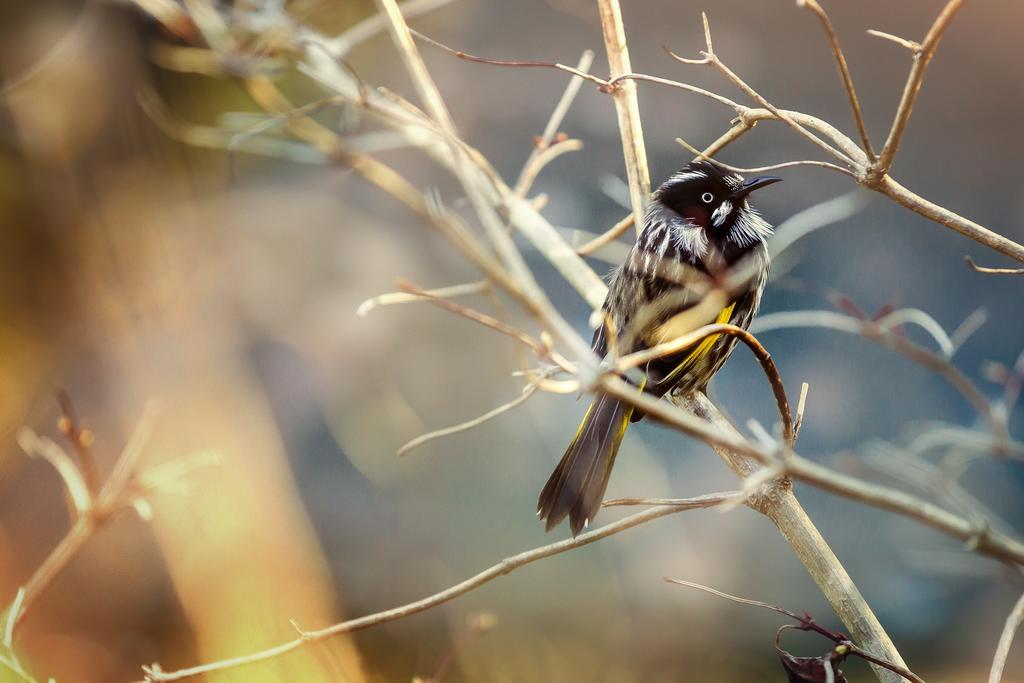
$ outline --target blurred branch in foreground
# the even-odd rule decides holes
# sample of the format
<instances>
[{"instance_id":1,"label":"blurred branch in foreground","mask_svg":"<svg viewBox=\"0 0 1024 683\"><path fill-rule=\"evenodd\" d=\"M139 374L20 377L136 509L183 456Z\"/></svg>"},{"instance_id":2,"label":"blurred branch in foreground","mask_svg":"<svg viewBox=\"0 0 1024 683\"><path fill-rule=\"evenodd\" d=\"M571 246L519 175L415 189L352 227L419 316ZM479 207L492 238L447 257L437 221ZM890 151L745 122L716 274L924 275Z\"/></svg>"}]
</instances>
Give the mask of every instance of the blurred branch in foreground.
<instances>
[{"instance_id":1,"label":"blurred branch in foreground","mask_svg":"<svg viewBox=\"0 0 1024 683\"><path fill-rule=\"evenodd\" d=\"M57 443L25 426L18 432L18 444L31 457L43 459L52 465L62 480L72 511L71 528L18 592L14 601L5 611L2 663L24 680L34 680L23 668L15 653L14 642L19 628L37 600L93 536L123 511L132 509L145 521L150 521L152 513L148 497L162 490L173 490L193 469L215 465L218 460L216 454L204 453L139 472L138 464L148 444L159 410L154 400L147 403L129 439L106 480L97 490L90 483L96 475L90 447L92 436L77 422L71 400L63 392L60 396L62 413L57 426L72 442L79 457L78 463Z\"/></svg>"}]
</instances>

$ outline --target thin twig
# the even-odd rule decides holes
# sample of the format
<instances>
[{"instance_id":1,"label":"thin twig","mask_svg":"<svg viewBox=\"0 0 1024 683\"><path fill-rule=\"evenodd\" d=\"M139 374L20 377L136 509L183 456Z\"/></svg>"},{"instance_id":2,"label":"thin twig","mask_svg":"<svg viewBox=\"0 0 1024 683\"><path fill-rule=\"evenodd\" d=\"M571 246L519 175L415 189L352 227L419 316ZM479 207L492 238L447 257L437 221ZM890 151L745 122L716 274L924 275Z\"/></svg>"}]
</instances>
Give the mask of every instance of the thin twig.
<instances>
[{"instance_id":1,"label":"thin twig","mask_svg":"<svg viewBox=\"0 0 1024 683\"><path fill-rule=\"evenodd\" d=\"M1024 619L1024 595L1022 595L1015 604L1007 618L999 640L987 683L1000 683L1013 640L1017 631Z\"/></svg>"},{"instance_id":2,"label":"thin twig","mask_svg":"<svg viewBox=\"0 0 1024 683\"><path fill-rule=\"evenodd\" d=\"M493 409L477 417L462 423L426 433L409 441L398 449L397 455L401 456L424 444L434 440L472 429L525 403L539 389L539 381L533 381L523 388L522 392L516 398Z\"/></svg>"},{"instance_id":3,"label":"thin twig","mask_svg":"<svg viewBox=\"0 0 1024 683\"><path fill-rule=\"evenodd\" d=\"M36 457L46 460L59 475L63 483L69 500L77 517L81 517L88 514L93 505L93 498L88 485L79 469L69 455L58 444L46 437L41 437L28 427L23 427L18 431L16 439L19 445L25 453L31 457Z\"/></svg>"},{"instance_id":4,"label":"thin twig","mask_svg":"<svg viewBox=\"0 0 1024 683\"><path fill-rule=\"evenodd\" d=\"M148 440L156 412L154 401L149 401L110 475L95 499L90 497L83 481L78 479L86 497L76 519L67 533L36 570L25 584L20 609L13 624L9 627L13 633L23 621L35 601L70 562L98 529L123 510L132 506L134 497L128 494L138 461ZM39 442L50 441L36 437L28 428L23 428L19 435L22 446L39 447Z\"/></svg>"},{"instance_id":5,"label":"thin twig","mask_svg":"<svg viewBox=\"0 0 1024 683\"><path fill-rule=\"evenodd\" d=\"M981 528L975 523L910 494L890 487L874 484L843 474L794 454L787 454L785 459L786 473L791 477L844 497L906 516L938 530L956 539L973 544L972 551L1024 565L1024 543L1017 539L990 529ZM690 412L654 398L614 375L606 374L601 377L599 387L601 391L643 410L649 417L730 453L748 459L742 476L747 477L762 465L778 463L777 455L748 441L734 430L727 432L721 429L727 422L718 419L712 404L700 393L689 394L683 401ZM771 516L772 508L763 508L765 501L756 499L749 504ZM706 417L716 415L714 424L707 422ZM785 532L794 530L779 528Z\"/></svg>"},{"instance_id":6,"label":"thin twig","mask_svg":"<svg viewBox=\"0 0 1024 683\"><path fill-rule=\"evenodd\" d=\"M844 477L825 469L826 476L802 459L794 458L786 464L795 476L849 496L914 517L963 540L977 539L976 550L987 554L1013 556L1020 551L1014 540L992 533L980 531L965 520L900 492ZM792 539L799 534L810 535L816 533L809 521L791 524L782 511L768 511L808 567L846 623L856 622L866 639L879 640L881 649L896 652L841 567L820 539L809 545ZM525 202L509 202L509 221L517 226L530 223L532 232L519 228L578 289L592 306L599 307L605 288L586 266L553 230L545 232L550 226ZM600 388L610 393L617 391L653 415L685 432L693 433L716 445L729 447L755 461L758 456L767 460L775 455L725 430L710 427L701 419L682 413L637 392L616 377L604 376ZM367 93L367 108L404 121L401 125L414 128L416 134L442 138L445 144L434 144L427 150L450 168L458 168L463 161L455 156L467 146L460 145L442 131L434 131L430 123L417 119L414 108L408 108L375 92ZM734 130L749 130L756 120L757 112L695 88L661 79L647 78L653 82L663 82L703 94L735 108L744 126L734 126ZM354 90L344 74L334 74L335 65L317 61L323 71L317 79L322 83L340 82L342 87ZM589 75L580 76L609 88L634 75L629 74L607 82ZM507 280L525 300L524 305L530 310L529 292L524 292L513 276ZM780 494L789 511L794 509L795 500L782 488ZM829 124L816 119L811 123L800 123L820 132ZM861 160L854 154L860 150L850 140L853 152L835 142L852 159ZM490 176L499 197L503 196L497 180ZM827 565L828 572L814 569L814 563ZM699 406L700 415L708 415L710 410L707 406ZM545 243L533 241L539 235L544 235ZM776 117L773 112L766 112L764 119ZM339 160L354 161L351 157L338 156ZM764 511L764 501L754 501ZM366 169L362 159L353 159ZM823 135L836 142L830 132ZM474 164L484 162L473 156ZM742 133L734 133L730 139L735 139ZM372 172L383 172L378 166Z\"/></svg>"},{"instance_id":7,"label":"thin twig","mask_svg":"<svg viewBox=\"0 0 1024 683\"><path fill-rule=\"evenodd\" d=\"M519 342L528 347L539 356L543 357L549 351L542 343L529 335L491 316L466 306L435 296L407 281L399 279L397 284L400 289L407 293L448 311L494 330Z\"/></svg>"},{"instance_id":8,"label":"thin twig","mask_svg":"<svg viewBox=\"0 0 1024 683\"><path fill-rule=\"evenodd\" d=\"M897 36L893 34L873 29L867 29L866 34L893 42L909 50L914 54L919 53L922 47L920 43Z\"/></svg>"},{"instance_id":9,"label":"thin twig","mask_svg":"<svg viewBox=\"0 0 1024 683\"><path fill-rule=\"evenodd\" d=\"M663 576L665 582L697 589L739 604L758 607L782 614L798 622L796 625L787 625L779 629L779 633L787 628L814 632L827 638L845 650L844 654L853 654L895 673L914 683L925 683L922 679L904 666L873 656L841 634L835 632L819 624L808 614L799 615L792 611L770 603L744 598L726 593L698 583ZM777 633L776 648L781 652ZM824 665L829 665L828 659L823 659Z\"/></svg>"},{"instance_id":10,"label":"thin twig","mask_svg":"<svg viewBox=\"0 0 1024 683\"><path fill-rule=\"evenodd\" d=\"M809 391L809 383L803 382L801 386L797 409L794 422L794 442L798 437L803 424L807 398Z\"/></svg>"},{"instance_id":11,"label":"thin twig","mask_svg":"<svg viewBox=\"0 0 1024 683\"><path fill-rule=\"evenodd\" d=\"M949 0L936 19L918 50L914 52L914 60L903 91L889 134L874 166L877 173L886 174L891 168L912 112L914 104L921 87L926 69L952 19L964 4L964 0Z\"/></svg>"},{"instance_id":12,"label":"thin twig","mask_svg":"<svg viewBox=\"0 0 1024 683\"><path fill-rule=\"evenodd\" d=\"M537 141L524 165L514 186L514 191L518 196L523 197L528 193L532 180L540 170L533 170L534 165L538 164L537 157L550 146L581 87L584 79L574 75L570 80L551 115L540 137ZM582 72L587 72L592 65L595 53L591 50L585 50L578 61L576 69Z\"/></svg>"},{"instance_id":13,"label":"thin twig","mask_svg":"<svg viewBox=\"0 0 1024 683\"><path fill-rule=\"evenodd\" d=\"M875 162L875 154L867 132L860 105L846 59L833 26L827 14L816 0L797 0L798 6L806 7L817 16L828 38L834 54L843 84L847 93L851 108L862 143L863 149L870 163Z\"/></svg>"},{"instance_id":14,"label":"thin twig","mask_svg":"<svg viewBox=\"0 0 1024 683\"><path fill-rule=\"evenodd\" d=\"M57 400L61 409L61 415L58 421L58 428L71 444L78 458L81 473L88 491L93 495L98 493L100 484L99 473L95 457L92 451L93 435L91 431L81 426L77 418L73 403L68 393L60 389L57 393Z\"/></svg>"},{"instance_id":15,"label":"thin twig","mask_svg":"<svg viewBox=\"0 0 1024 683\"><path fill-rule=\"evenodd\" d=\"M751 325L751 329L757 332L794 327L822 327L860 336L880 344L941 375L971 404L986 421L994 437L1002 441L1007 439L1005 419L995 412L989 401L970 379L948 361L947 357L933 352L887 330L884 324L875 321L863 320L831 311L794 311L769 314L758 317Z\"/></svg>"},{"instance_id":16,"label":"thin twig","mask_svg":"<svg viewBox=\"0 0 1024 683\"><path fill-rule=\"evenodd\" d=\"M796 160L758 167L743 168L727 164L711 157L681 138L677 137L676 142L699 158L707 161L719 167L732 172L742 174L759 173L798 166L814 166L839 172L852 178L856 178L856 174L848 169L829 162L814 160Z\"/></svg>"},{"instance_id":17,"label":"thin twig","mask_svg":"<svg viewBox=\"0 0 1024 683\"><path fill-rule=\"evenodd\" d=\"M431 77L414 42L410 31L395 0L376 0L381 14L386 20L386 26L391 34L406 67L412 77L413 83L431 116L444 131L453 132L455 127L445 103Z\"/></svg>"},{"instance_id":18,"label":"thin twig","mask_svg":"<svg viewBox=\"0 0 1024 683\"><path fill-rule=\"evenodd\" d=\"M355 47L378 34L386 28L386 20L383 14L372 14L353 26L337 37L323 43L334 59L339 60L344 59ZM399 5L401 13L407 20L432 11L451 3L453 0L409 0Z\"/></svg>"},{"instance_id":19,"label":"thin twig","mask_svg":"<svg viewBox=\"0 0 1024 683\"><path fill-rule=\"evenodd\" d=\"M525 167L514 191L520 198L529 190L537 176L548 164L556 158L568 152L578 151L584 147L582 141L574 139L565 139L545 147L532 156Z\"/></svg>"},{"instance_id":20,"label":"thin twig","mask_svg":"<svg viewBox=\"0 0 1024 683\"><path fill-rule=\"evenodd\" d=\"M611 93L624 83L631 81L641 81L655 83L695 93L729 107L739 114L746 112L748 108L726 97L699 87L673 80L640 73L624 73L607 80L564 64L550 61L526 60L501 60L477 56L450 47L417 31L410 29L411 33L418 38L461 59L494 66L528 68L544 68L560 70L593 83L603 92Z\"/></svg>"},{"instance_id":21,"label":"thin twig","mask_svg":"<svg viewBox=\"0 0 1024 683\"><path fill-rule=\"evenodd\" d=\"M420 295L403 292L394 292L376 296L366 300L358 306L356 313L359 317L364 317L377 307L422 301L426 298ZM474 282L455 285L425 291L427 295L440 298L449 298L486 292L489 288L489 282L484 280Z\"/></svg>"},{"instance_id":22,"label":"thin twig","mask_svg":"<svg viewBox=\"0 0 1024 683\"><path fill-rule=\"evenodd\" d=\"M744 598L726 593L718 590L698 583L670 577L663 577L663 580L669 583L675 584L697 589L739 604L754 606L774 611L800 621L800 617L793 612L784 608L765 602Z\"/></svg>"},{"instance_id":23,"label":"thin twig","mask_svg":"<svg viewBox=\"0 0 1024 683\"><path fill-rule=\"evenodd\" d=\"M672 58L685 64L695 65L706 64L716 69L762 107L772 112L775 117L785 122L799 134L840 161L856 168L856 161L835 147L826 142L803 126L786 112L775 107L736 74L718 58L713 49L709 24L706 13L702 13L705 35L706 48L702 53L705 57L700 60L687 59L682 57L670 50L665 49Z\"/></svg>"},{"instance_id":24,"label":"thin twig","mask_svg":"<svg viewBox=\"0 0 1024 683\"><path fill-rule=\"evenodd\" d=\"M605 500L601 507L632 506L661 507L676 507L688 509L699 508L704 508L719 504L737 495L740 491L728 491L691 498L678 499L662 498L624 498Z\"/></svg>"},{"instance_id":25,"label":"thin twig","mask_svg":"<svg viewBox=\"0 0 1024 683\"><path fill-rule=\"evenodd\" d=\"M593 254L602 247L616 240L625 233L634 225L635 218L632 213L625 217L608 230L582 245L578 246L575 250L578 255L583 256L589 256Z\"/></svg>"},{"instance_id":26,"label":"thin twig","mask_svg":"<svg viewBox=\"0 0 1024 683\"><path fill-rule=\"evenodd\" d=\"M339 634L351 632L411 616L450 601L478 587L530 563L587 545L653 520L688 509L710 507L725 501L727 494L713 493L698 496L693 507L655 507L579 535L506 558L481 572L453 586L417 601L384 611L332 625L319 630L305 631L301 637L266 650L176 671L164 671L157 665L143 668L149 683L175 681L264 661L298 649L306 644L321 641Z\"/></svg>"},{"instance_id":27,"label":"thin twig","mask_svg":"<svg viewBox=\"0 0 1024 683\"><path fill-rule=\"evenodd\" d=\"M968 266L972 268L976 272L988 274L1004 274L1017 275L1024 274L1024 268L998 268L984 267L979 265L969 256L965 256L965 260Z\"/></svg>"},{"instance_id":28,"label":"thin twig","mask_svg":"<svg viewBox=\"0 0 1024 683\"><path fill-rule=\"evenodd\" d=\"M635 84L633 80L626 80L612 91L619 127L637 235L643 230L644 216L649 198L651 186ZM610 82L615 82L616 78L632 72L619 0L598 0L599 12L610 71Z\"/></svg>"}]
</instances>

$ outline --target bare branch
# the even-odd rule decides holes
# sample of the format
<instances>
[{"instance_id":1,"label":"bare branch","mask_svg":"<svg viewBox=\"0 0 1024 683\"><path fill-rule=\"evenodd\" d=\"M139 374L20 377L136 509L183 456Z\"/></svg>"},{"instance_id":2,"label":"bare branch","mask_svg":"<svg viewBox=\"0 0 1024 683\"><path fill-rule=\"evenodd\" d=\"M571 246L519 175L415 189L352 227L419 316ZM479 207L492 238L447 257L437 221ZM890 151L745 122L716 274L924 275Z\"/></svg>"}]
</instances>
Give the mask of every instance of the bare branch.
<instances>
[{"instance_id":1,"label":"bare branch","mask_svg":"<svg viewBox=\"0 0 1024 683\"><path fill-rule=\"evenodd\" d=\"M627 80L611 91L617 114L632 204L635 227L638 235L643 228L644 217L651 189L646 153L637 99L635 82ZM598 0L600 16L612 82L621 76L632 73L619 0Z\"/></svg>"},{"instance_id":2,"label":"bare branch","mask_svg":"<svg viewBox=\"0 0 1024 683\"><path fill-rule=\"evenodd\" d=\"M335 60L342 60L357 46L381 32L386 28L386 20L383 14L372 14L350 28L339 36L323 43ZM453 0L409 0L398 5L401 13L407 20L430 12L451 3Z\"/></svg>"},{"instance_id":3,"label":"bare branch","mask_svg":"<svg viewBox=\"0 0 1024 683\"><path fill-rule=\"evenodd\" d=\"M68 485L82 489L75 495L83 499L75 503L79 513L68 532L40 565L25 584L18 614L7 628L12 635L26 617L35 601L70 562L98 529L123 510L132 506L137 495L131 492L136 466L149 437L156 411L154 402L150 401L146 405L133 433L114 466L112 472L94 500L90 495L80 474L69 479L75 483ZM53 443L47 439L39 439L27 427L19 433L19 442L24 447L50 449L46 442ZM54 443L52 448L60 449Z\"/></svg>"},{"instance_id":4,"label":"bare branch","mask_svg":"<svg viewBox=\"0 0 1024 683\"><path fill-rule=\"evenodd\" d=\"M516 227L573 283L592 307L598 307L605 294L604 285L528 202L515 199L482 157L455 136L426 100L436 125L399 98L375 91L366 93L360 105L423 142L425 150L458 175L484 224L493 236L495 223L504 234L504 219ZM896 661L898 653L834 556L790 492L785 479L772 486L773 499L755 494L747 504L767 514L790 542L843 619L859 639ZM971 543L979 552L1020 562L1022 546L1014 539L976 527L966 520L902 492L872 485L815 466L798 456L785 454L785 468L792 476L846 496L899 512ZM729 431L720 415L699 397L691 397L697 417L681 412L638 392L616 376L602 374L596 388L634 403L654 417L730 452L724 456L731 463L746 460L735 467L745 478L763 464L778 464L779 454ZM733 108L741 119L723 139L722 146L738 138L760 120L779 118L823 135L860 170L867 162L857 145L823 121L797 113L747 108L713 93L665 79L625 73L606 81L582 72L578 75L611 92L627 80L644 80L689 90ZM508 270L500 263L490 261L497 286L508 289L526 310L556 331L565 330L564 320L546 308L542 292L535 291L528 273L517 272L518 262L503 255ZM318 149L327 149L334 160L346 163L405 197L409 204L430 210L410 185L387 167L382 168L321 138ZM342 93L357 93L351 78L327 60L315 58L307 51L303 71ZM445 234L480 264L480 252L473 237L451 228ZM396 11L388 14L399 49L409 54L414 49L402 38L404 22ZM577 372L584 387L592 384L589 368ZM416 88L429 94L431 82L420 79ZM275 647L275 654L300 646L302 642ZM555 64L556 68L575 74L573 68ZM582 365L588 355L585 351L578 353ZM499 247L511 245L494 240ZM499 221L494 209L502 210ZM712 427L704 420L717 420ZM552 67L546 62L532 65Z\"/></svg>"},{"instance_id":5,"label":"bare branch","mask_svg":"<svg viewBox=\"0 0 1024 683\"><path fill-rule=\"evenodd\" d=\"M556 158L568 152L578 151L584 147L582 141L574 139L565 139L545 147L530 158L525 166L514 191L517 195L522 196L529 190L537 176L548 164Z\"/></svg>"},{"instance_id":6,"label":"bare branch","mask_svg":"<svg viewBox=\"0 0 1024 683\"><path fill-rule=\"evenodd\" d=\"M1000 683L1012 643L1017 630L1024 621L1024 595L1016 603L1008 616L999 640L987 683Z\"/></svg>"},{"instance_id":7,"label":"bare branch","mask_svg":"<svg viewBox=\"0 0 1024 683\"><path fill-rule=\"evenodd\" d=\"M581 87L584 79L578 75L572 77L551 115L542 134L534 146L514 186L514 191L520 198L527 194L531 185L539 170L532 170L535 164L542 166L537 160L538 156L548 149L558 132L559 128ZM575 68L581 72L587 72L593 63L594 53L590 50L585 50Z\"/></svg>"},{"instance_id":8,"label":"bare branch","mask_svg":"<svg viewBox=\"0 0 1024 683\"><path fill-rule=\"evenodd\" d=\"M782 614L798 622L798 625L788 625L780 628L776 637L776 648L783 653L779 645L779 634L786 629L793 629L816 632L837 644L836 652L841 655L853 654L895 673L914 683L925 683L922 679L903 666L871 655L841 634L833 632L819 624L808 614L799 615L789 610L770 603L735 596L698 583L667 577L662 577L666 582L697 589L739 604L755 606ZM823 665L830 666L829 660L823 658ZM827 674L832 674L831 669L826 669Z\"/></svg>"},{"instance_id":9,"label":"bare branch","mask_svg":"<svg viewBox=\"0 0 1024 683\"><path fill-rule=\"evenodd\" d=\"M576 253L581 256L590 256L607 244L614 241L627 232L634 224L635 218L633 214L629 214L617 223L611 228L593 239L576 248Z\"/></svg>"},{"instance_id":10,"label":"bare branch","mask_svg":"<svg viewBox=\"0 0 1024 683\"><path fill-rule=\"evenodd\" d=\"M420 96L431 116L444 131L453 132L455 128L445 103L431 77L414 42L410 31L395 0L377 0L381 15L387 19L386 25Z\"/></svg>"},{"instance_id":11,"label":"bare branch","mask_svg":"<svg viewBox=\"0 0 1024 683\"><path fill-rule=\"evenodd\" d=\"M682 59L672 51L668 51L670 56L679 61L689 64L706 64L714 67L758 104L771 112L774 116L790 125L796 132L840 161L852 167L856 167L856 157L851 158L810 131L786 112L775 107L737 75L717 57L713 50L709 25L706 13L702 14L705 30L706 50L702 52L705 59L697 61ZM858 151L862 157L863 152Z\"/></svg>"},{"instance_id":12,"label":"bare branch","mask_svg":"<svg viewBox=\"0 0 1024 683\"><path fill-rule=\"evenodd\" d=\"M869 483L840 473L794 454L785 454L786 472L789 476L844 497L898 513L925 524L959 540L976 544L973 549L980 553L1024 565L1024 543L1005 534L988 529L910 494L893 488ZM778 463L777 455L747 441L721 417L703 394L695 393L679 399L688 410L683 410L638 391L632 385L613 375L601 377L600 390L643 410L650 417L729 453L728 463L745 478L762 466ZM756 496L747 504L771 517L782 513L768 505L766 500ZM782 533L801 533L808 527L791 519L787 525L781 520L775 520ZM783 510L788 516L791 510L787 507Z\"/></svg>"},{"instance_id":13,"label":"bare branch","mask_svg":"<svg viewBox=\"0 0 1024 683\"><path fill-rule=\"evenodd\" d=\"M677 137L676 142L699 158L707 161L726 170L738 173L758 173L798 166L814 166L839 172L852 178L856 178L856 174L846 168L827 162L816 160L796 160L758 167L744 168L730 165L708 156L681 138Z\"/></svg>"},{"instance_id":14,"label":"bare branch","mask_svg":"<svg viewBox=\"0 0 1024 683\"><path fill-rule=\"evenodd\" d=\"M860 336L880 344L941 375L971 404L986 421L997 440L1004 441L1008 438L1005 421L993 408L987 399L971 380L949 362L948 358L928 350L899 335L892 334L881 321L862 320L830 311L792 311L759 316L750 327L755 331L793 327L822 327Z\"/></svg>"},{"instance_id":15,"label":"bare branch","mask_svg":"<svg viewBox=\"0 0 1024 683\"><path fill-rule=\"evenodd\" d=\"M359 317L364 317L377 307L422 301L427 297L421 295L404 292L395 292L379 295L366 300L358 306L356 313ZM485 280L461 284L425 291L428 296L440 298L448 298L485 292L489 289L489 283Z\"/></svg>"},{"instance_id":16,"label":"bare branch","mask_svg":"<svg viewBox=\"0 0 1024 683\"><path fill-rule=\"evenodd\" d=\"M799 621L800 617L793 612L784 608L765 602L735 596L701 584L680 579L668 577L663 577L663 580L669 583L675 584L697 589L739 604L754 606L777 612Z\"/></svg>"},{"instance_id":17,"label":"bare branch","mask_svg":"<svg viewBox=\"0 0 1024 683\"><path fill-rule=\"evenodd\" d=\"M830 42L845 89L847 93L851 108L862 144L863 149L870 164L875 161L875 154L870 141L863 118L860 105L844 53L841 48L834 28L827 14L816 0L797 0L797 5L808 9L817 16Z\"/></svg>"},{"instance_id":18,"label":"bare branch","mask_svg":"<svg viewBox=\"0 0 1024 683\"><path fill-rule=\"evenodd\" d=\"M920 52L922 48L921 44L892 34L872 29L865 31L869 35L893 42L907 49L915 54Z\"/></svg>"},{"instance_id":19,"label":"bare branch","mask_svg":"<svg viewBox=\"0 0 1024 683\"><path fill-rule=\"evenodd\" d=\"M798 437L803 424L807 398L809 390L809 384L806 382L802 382L795 419L794 426L794 442Z\"/></svg>"},{"instance_id":20,"label":"bare branch","mask_svg":"<svg viewBox=\"0 0 1024 683\"><path fill-rule=\"evenodd\" d=\"M964 4L964 0L949 0L935 21L918 50L914 51L914 60L888 137L879 155L876 170L882 174L888 173L891 168L911 114L924 77L925 71L937 48L951 20Z\"/></svg>"},{"instance_id":21,"label":"bare branch","mask_svg":"<svg viewBox=\"0 0 1024 683\"><path fill-rule=\"evenodd\" d=\"M401 456L418 447L433 440L472 429L525 403L539 388L539 377L537 381L532 381L524 387L520 395L514 399L486 413L468 421L424 434L409 441L398 449L397 455Z\"/></svg>"},{"instance_id":22,"label":"bare branch","mask_svg":"<svg viewBox=\"0 0 1024 683\"><path fill-rule=\"evenodd\" d=\"M411 616L452 600L478 587L530 563L587 545L653 520L688 509L708 507L719 504L726 499L727 494L707 494L697 498L693 507L655 507L581 534L577 537L556 542L506 558L481 572L451 587L417 601L381 612L339 623L319 630L305 631L301 637L266 650L176 671L165 672L157 664L144 669L148 683L175 681L264 661L298 649L306 644L320 641L342 633L351 632Z\"/></svg>"},{"instance_id":23,"label":"bare branch","mask_svg":"<svg viewBox=\"0 0 1024 683\"><path fill-rule=\"evenodd\" d=\"M607 500L602 503L602 507L631 506L676 507L689 509L698 508L704 508L720 504L736 495L740 491L727 491L719 493L707 494L691 498L677 499L649 498L624 498Z\"/></svg>"},{"instance_id":24,"label":"bare branch","mask_svg":"<svg viewBox=\"0 0 1024 683\"><path fill-rule=\"evenodd\" d=\"M1024 268L1017 268L1013 269L1007 268L998 268L984 267L977 264L974 261L970 256L965 256L966 263L976 272L988 274L1004 274L1017 275L1024 274Z\"/></svg>"},{"instance_id":25,"label":"bare branch","mask_svg":"<svg viewBox=\"0 0 1024 683\"><path fill-rule=\"evenodd\" d=\"M740 114L751 110L726 97L699 87L669 79L638 73L624 73L606 80L573 67L550 61L514 60L501 60L476 56L450 47L411 28L410 32L418 38L459 58L469 61L495 66L529 68L545 68L561 70L593 83L603 92L612 93L624 83L631 81L642 81L665 85L697 94L729 107Z\"/></svg>"},{"instance_id":26,"label":"bare branch","mask_svg":"<svg viewBox=\"0 0 1024 683\"><path fill-rule=\"evenodd\" d=\"M17 442L27 455L48 461L61 478L68 496L78 517L87 515L93 504L91 493L81 472L67 453L57 444L49 438L38 436L34 431L27 427L22 427L17 434Z\"/></svg>"},{"instance_id":27,"label":"bare branch","mask_svg":"<svg viewBox=\"0 0 1024 683\"><path fill-rule=\"evenodd\" d=\"M466 318L514 339L532 350L539 356L544 357L548 350L543 344L527 334L493 317L470 308L431 294L427 291L419 288L405 280L399 279L398 286L405 292L462 317Z\"/></svg>"},{"instance_id":28,"label":"bare branch","mask_svg":"<svg viewBox=\"0 0 1024 683\"><path fill-rule=\"evenodd\" d=\"M952 229L1003 254L1024 263L1024 246L992 231L978 224L924 198L906 188L886 174L879 182L877 190L908 209L944 226ZM884 148L880 155L881 164L881 154L885 153Z\"/></svg>"}]
</instances>

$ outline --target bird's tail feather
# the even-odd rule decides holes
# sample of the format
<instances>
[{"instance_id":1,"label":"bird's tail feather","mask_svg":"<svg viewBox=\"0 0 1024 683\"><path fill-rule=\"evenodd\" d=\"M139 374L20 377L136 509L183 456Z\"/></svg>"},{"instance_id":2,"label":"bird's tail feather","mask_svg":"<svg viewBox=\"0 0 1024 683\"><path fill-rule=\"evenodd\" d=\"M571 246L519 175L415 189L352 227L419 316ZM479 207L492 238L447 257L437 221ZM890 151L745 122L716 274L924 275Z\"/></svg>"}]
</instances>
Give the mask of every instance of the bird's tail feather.
<instances>
[{"instance_id":1,"label":"bird's tail feather","mask_svg":"<svg viewBox=\"0 0 1024 683\"><path fill-rule=\"evenodd\" d=\"M617 452L630 421L632 406L602 393L591 404L574 438L540 494L537 516L546 521L546 530L551 530L568 515L573 536L578 535L600 508Z\"/></svg>"}]
</instances>

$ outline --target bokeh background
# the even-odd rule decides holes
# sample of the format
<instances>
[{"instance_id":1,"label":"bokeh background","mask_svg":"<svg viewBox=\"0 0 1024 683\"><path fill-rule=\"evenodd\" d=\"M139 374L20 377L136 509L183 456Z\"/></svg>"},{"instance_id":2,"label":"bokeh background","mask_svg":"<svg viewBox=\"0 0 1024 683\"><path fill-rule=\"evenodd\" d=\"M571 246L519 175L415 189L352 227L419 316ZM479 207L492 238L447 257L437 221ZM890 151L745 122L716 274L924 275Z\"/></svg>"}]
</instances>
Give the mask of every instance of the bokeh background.
<instances>
[{"instance_id":1,"label":"bokeh background","mask_svg":"<svg viewBox=\"0 0 1024 683\"><path fill-rule=\"evenodd\" d=\"M546 535L534 516L536 496L584 410L572 396L540 395L496 421L397 457L396 448L422 432L467 419L514 397L521 386L508 340L424 305L389 307L358 318L358 303L394 288L396 275L430 287L474 280L478 275L415 218L344 169L193 148L167 138L141 111L139 92L155 93L182 119L214 126L255 107L232 81L166 72L151 57L172 38L130 5L48 1L0 5L0 71L6 84L0 115L0 594L5 605L68 528L59 480L45 463L27 459L13 437L23 423L56 437L56 388L69 392L105 466L111 464L150 396L164 405L144 465L215 451L222 465L192 473L189 495L157 494L151 525L127 513L100 532L32 609L16 646L36 676L69 683L137 680L146 662L176 668L269 646L294 636L289 618L308 629L411 601L459 581L504 557L567 535L563 528ZM803 611L840 627L804 570L769 523L748 510L687 512L520 570L439 608L261 665L209 677L217 681L400 681L430 675L480 611L497 618L492 630L458 649L446 681L782 681L772 642L779 618L661 582L667 574ZM988 265L1008 265L982 247L875 196L860 214L800 241L765 294L764 311L834 308L836 291L870 314L888 305L922 307L950 330L980 307L989 318L954 361L995 399L1002 390L982 373L987 361L1012 365L1024 345L1024 280L974 274L962 263L965 253ZM977 1L954 21L931 67L893 174L907 186L1018 241L1024 240L1024 203L1020 179L1024 4ZM1006 613L1022 589L1020 578L914 523L798 486L800 497L915 671L932 681L983 681ZM709 10L718 54L773 102L854 129L828 47L814 17L785 0L690 2L624 2L634 70L701 84L742 99L712 71L673 63L660 46L686 54L701 49L700 10ZM974 411L941 379L863 340L826 331L798 330L763 335L792 394L804 380L812 386L801 452L871 478L867 457L879 439L900 443L924 422L975 425ZM483 67L424 47L425 56L462 134L508 179L515 177L567 80L555 71ZM575 61L585 48L597 50L595 73L606 72L595 3L583 0L457 0L413 23L451 46L495 58ZM553 162L534 188L551 197L545 213L559 227L599 232L623 217L621 149L611 100L585 85L562 128L586 147ZM829 2L875 141L882 142L911 59L902 48L864 34L869 27L920 39L942 4L934 0ZM609 496L685 496L734 486L733 476L706 446L645 423L623 445ZM640 102L653 179L658 182L687 160L674 137L705 144L727 128L730 111L679 91L641 83ZM715 380L713 397L741 426L751 417L771 426L775 410L761 373L741 349ZM962 480L1009 528L1022 532L1021 466L984 458ZM775 222L852 188L845 177L801 167L757 200ZM725 159L745 167L810 156L815 151L784 128L765 124L726 152ZM363 79L415 97L387 37L381 36L358 47L348 62ZM287 9L327 34L338 34L375 10L367 0L294 0ZM413 150L382 153L416 182L459 200L450 179ZM527 253L553 300L582 331L590 312L540 258ZM299 103L324 96L313 82L292 73L282 81ZM365 125L354 112L332 110L319 119L353 136ZM791 634L785 643L802 655L824 652L823 641ZM1024 656L1014 655L1005 680L1022 680ZM59 49L27 80L20 76L59 43ZM871 680L867 668L850 663L851 680ZM1024 422L1018 410L1010 430L1020 438Z\"/></svg>"}]
</instances>

